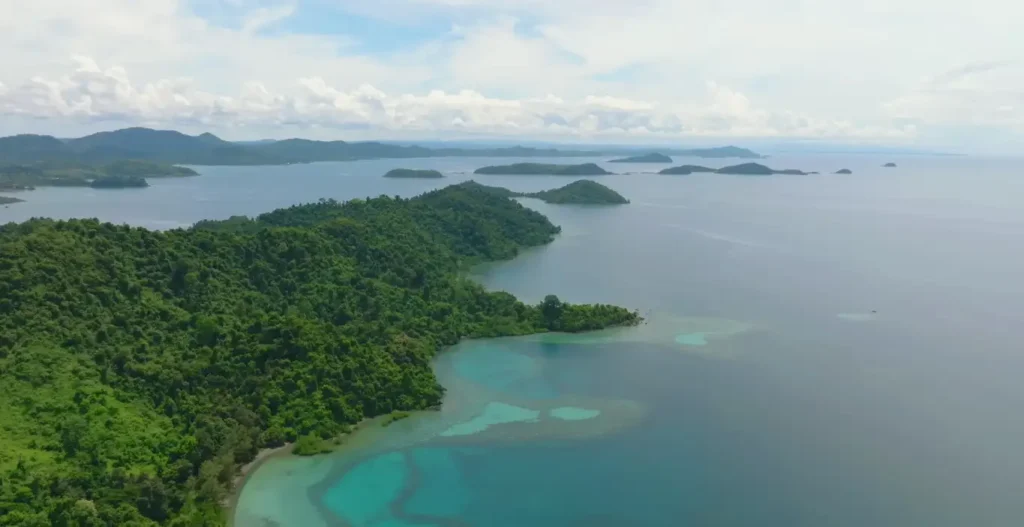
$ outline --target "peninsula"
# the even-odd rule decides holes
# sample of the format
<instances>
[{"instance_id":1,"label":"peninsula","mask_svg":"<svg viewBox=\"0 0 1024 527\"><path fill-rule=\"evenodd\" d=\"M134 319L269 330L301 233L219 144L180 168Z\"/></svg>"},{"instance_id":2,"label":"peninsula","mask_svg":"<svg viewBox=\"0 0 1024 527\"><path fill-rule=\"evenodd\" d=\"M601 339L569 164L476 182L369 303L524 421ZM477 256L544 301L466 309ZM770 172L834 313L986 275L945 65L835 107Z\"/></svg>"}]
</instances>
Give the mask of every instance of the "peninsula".
<instances>
[{"instance_id":1,"label":"peninsula","mask_svg":"<svg viewBox=\"0 0 1024 527\"><path fill-rule=\"evenodd\" d=\"M673 167L661 170L658 174L667 175L688 175L694 173L711 173L716 172L716 169L695 165L680 165L682 166Z\"/></svg>"},{"instance_id":2,"label":"peninsula","mask_svg":"<svg viewBox=\"0 0 1024 527\"><path fill-rule=\"evenodd\" d=\"M671 157L658 153L652 153L648 154L624 158L608 161L611 163L672 163L673 161Z\"/></svg>"},{"instance_id":3,"label":"peninsula","mask_svg":"<svg viewBox=\"0 0 1024 527\"><path fill-rule=\"evenodd\" d=\"M390 178L426 179L438 179L444 177L442 173L436 170L414 169L407 169L399 168L388 171L383 177Z\"/></svg>"},{"instance_id":4,"label":"peninsula","mask_svg":"<svg viewBox=\"0 0 1024 527\"><path fill-rule=\"evenodd\" d=\"M511 200L468 186L453 186L409 199L382 197L341 203L329 200L272 211L255 218L202 222L191 228L160 232L90 220L34 220L0 229L0 398L0 523L15 525L222 525L225 521L222 505L239 469L263 449L336 437L365 418L433 407L440 403L443 391L430 367L438 349L464 340L555 331L578 332L639 323L637 312L614 306L570 304L550 295L537 304L524 304L505 292L490 292L461 274L469 264L513 258L522 249L551 242L560 229L540 214Z\"/></svg>"},{"instance_id":5,"label":"peninsula","mask_svg":"<svg viewBox=\"0 0 1024 527\"><path fill-rule=\"evenodd\" d=\"M485 175L567 175L574 176L597 175L606 175L613 174L593 163L570 165L527 163L517 163L512 165L489 166L477 169L474 173Z\"/></svg>"}]
</instances>

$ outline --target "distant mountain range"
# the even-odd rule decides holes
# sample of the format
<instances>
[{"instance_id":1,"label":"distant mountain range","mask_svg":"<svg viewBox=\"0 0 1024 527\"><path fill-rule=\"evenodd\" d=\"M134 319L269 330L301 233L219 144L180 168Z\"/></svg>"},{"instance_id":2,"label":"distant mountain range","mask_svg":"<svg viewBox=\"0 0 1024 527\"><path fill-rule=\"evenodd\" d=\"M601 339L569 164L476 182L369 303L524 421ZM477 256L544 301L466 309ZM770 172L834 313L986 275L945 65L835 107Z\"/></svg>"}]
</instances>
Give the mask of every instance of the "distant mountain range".
<instances>
[{"instance_id":1,"label":"distant mountain range","mask_svg":"<svg viewBox=\"0 0 1024 527\"><path fill-rule=\"evenodd\" d=\"M0 138L0 163L28 163L59 160L98 163L127 159L186 165L272 165L326 161L345 161L365 159L442 157L592 157L621 154L623 150L568 150L514 146L473 148L457 147L428 148L421 146L374 142L319 141L301 139L252 142L228 142L208 132L194 137L175 131L154 130L145 128L129 128L64 140L44 135L19 135ZM666 153L683 156L723 158L761 158L758 154L746 149L731 146L688 150L666 149Z\"/></svg>"}]
</instances>

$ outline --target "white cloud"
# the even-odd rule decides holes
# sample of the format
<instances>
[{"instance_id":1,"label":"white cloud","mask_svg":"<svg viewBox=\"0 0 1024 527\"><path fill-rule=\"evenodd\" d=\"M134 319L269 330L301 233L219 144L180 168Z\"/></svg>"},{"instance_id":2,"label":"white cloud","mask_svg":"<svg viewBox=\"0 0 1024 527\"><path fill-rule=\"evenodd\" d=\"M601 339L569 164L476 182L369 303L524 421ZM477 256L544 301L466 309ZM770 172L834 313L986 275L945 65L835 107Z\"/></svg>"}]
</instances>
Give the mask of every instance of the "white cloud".
<instances>
[{"instance_id":1,"label":"white cloud","mask_svg":"<svg viewBox=\"0 0 1024 527\"><path fill-rule=\"evenodd\" d=\"M308 127L322 136L387 136L436 132L589 137L820 137L872 141L943 141L943 134L984 145L996 134L1007 144L1023 143L1024 41L1015 22L1024 19L1024 4L995 0L865 0L861 1L735 0L727 4L710 0L333 0L218 0L236 19L215 24L197 15L185 0L0 0L0 113L17 119L0 120L0 133L13 133L26 123L60 133L66 126L99 127L105 123L208 127L250 136L278 136ZM386 52L371 50L391 36L302 33L298 15L311 6L325 5L413 27L446 27L432 39L390 46ZM90 57L70 66L71 57Z\"/></svg>"},{"instance_id":2,"label":"white cloud","mask_svg":"<svg viewBox=\"0 0 1024 527\"><path fill-rule=\"evenodd\" d=\"M273 130L277 126L306 127L339 130L362 126L381 131L434 133L447 131L513 135L529 134L586 137L620 137L641 136L675 138L690 136L724 137L761 136L786 137L912 137L913 129L888 130L857 127L848 123L823 121L789 113L777 113L755 108L743 94L711 82L704 102L685 106L603 96L588 96L574 101L552 96L533 99L491 98L471 89L452 92L433 90L424 95L408 94L390 95L368 83L346 91L317 76L297 79L289 92L277 92L260 82L249 82L236 94L217 94L201 89L190 79L166 79L145 83L134 83L122 67L102 68L89 57L76 57L77 69L59 78L36 77L24 83L12 85L0 92L0 113L34 118L65 119L89 123L130 122L163 127L200 126L236 134L241 129Z\"/></svg>"}]
</instances>

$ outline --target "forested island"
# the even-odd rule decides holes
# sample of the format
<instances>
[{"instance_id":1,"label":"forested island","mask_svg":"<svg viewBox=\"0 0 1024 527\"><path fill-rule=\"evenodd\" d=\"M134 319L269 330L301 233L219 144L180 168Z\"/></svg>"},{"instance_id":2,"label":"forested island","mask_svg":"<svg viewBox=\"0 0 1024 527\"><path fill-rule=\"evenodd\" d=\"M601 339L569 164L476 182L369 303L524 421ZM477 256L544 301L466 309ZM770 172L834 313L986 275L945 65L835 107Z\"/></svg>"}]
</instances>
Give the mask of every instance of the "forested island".
<instances>
[{"instance_id":1,"label":"forested island","mask_svg":"<svg viewBox=\"0 0 1024 527\"><path fill-rule=\"evenodd\" d=\"M180 165L276 165L309 162L446 157L597 157L605 155L625 155L635 149L619 147L606 147L581 149L541 148L517 146L501 147L464 145L459 147L440 146L436 148L381 142L320 141L295 138L291 139L250 142L231 142L209 133L194 136L171 130L157 130L136 127L93 134L83 137L64 140L50 136L25 134L0 138L0 163L24 164L45 161L73 161L92 164L128 159ZM689 149L670 149L669 153L686 156L721 158L760 158L759 154L743 148L728 146L713 148Z\"/></svg>"},{"instance_id":2,"label":"forested island","mask_svg":"<svg viewBox=\"0 0 1024 527\"><path fill-rule=\"evenodd\" d=\"M0 196L0 205L5 205L9 204L22 202L23 200L17 198L5 196Z\"/></svg>"},{"instance_id":3,"label":"forested island","mask_svg":"<svg viewBox=\"0 0 1024 527\"><path fill-rule=\"evenodd\" d=\"M648 154L624 158L608 161L611 163L671 163L673 162L672 158L659 153L652 153Z\"/></svg>"},{"instance_id":4,"label":"forested island","mask_svg":"<svg viewBox=\"0 0 1024 527\"><path fill-rule=\"evenodd\" d=\"M844 169L846 168L836 171L835 174L837 174L848 175L854 173L849 169Z\"/></svg>"},{"instance_id":5,"label":"forested island","mask_svg":"<svg viewBox=\"0 0 1024 527\"><path fill-rule=\"evenodd\" d=\"M606 175L613 174L593 163L572 165L525 163L517 163L512 165L489 166L477 169L474 173L485 175L570 175L574 176L591 175Z\"/></svg>"},{"instance_id":6,"label":"forested island","mask_svg":"<svg viewBox=\"0 0 1024 527\"><path fill-rule=\"evenodd\" d=\"M613 190L599 183L588 180L579 180L557 189L523 194L523 196L540 199L548 203L559 204L593 204L597 205L612 204L629 204L628 200Z\"/></svg>"},{"instance_id":7,"label":"forested island","mask_svg":"<svg viewBox=\"0 0 1024 527\"><path fill-rule=\"evenodd\" d=\"M37 187L48 186L68 186L89 187L97 180L134 178L191 177L199 174L190 168L133 160L121 160L108 163L91 164L75 161L50 161L21 164L0 165L0 190L32 190Z\"/></svg>"},{"instance_id":8,"label":"forested island","mask_svg":"<svg viewBox=\"0 0 1024 527\"><path fill-rule=\"evenodd\" d=\"M535 192L517 192L501 187L483 185L474 181L469 181L459 184L459 186L503 198L522 197L539 199L551 204L592 204L596 205L619 204L629 204L628 200L613 190L599 183L588 180L579 180L562 187L550 190Z\"/></svg>"},{"instance_id":9,"label":"forested island","mask_svg":"<svg viewBox=\"0 0 1024 527\"><path fill-rule=\"evenodd\" d=\"M223 525L222 503L239 469L262 448L334 437L365 417L433 407L443 394L429 365L437 350L465 338L517 335L551 331L584 331L639 323L638 313L614 306L568 304L551 295L538 305L523 304L507 293L488 292L459 273L471 264L514 257L522 248L549 243L560 230L545 217L505 197L462 184L408 199L384 197L340 203L328 200L274 211L254 218L201 222L192 228L161 232L88 220L37 220L0 227L0 400L0 524L34 526Z\"/></svg>"},{"instance_id":10,"label":"forested island","mask_svg":"<svg viewBox=\"0 0 1024 527\"><path fill-rule=\"evenodd\" d=\"M771 175L775 174L790 175L808 175L808 173L801 170L793 169L776 170L758 163L746 163L720 168L716 172L720 174L743 175Z\"/></svg>"},{"instance_id":11,"label":"forested island","mask_svg":"<svg viewBox=\"0 0 1024 527\"><path fill-rule=\"evenodd\" d=\"M102 176L91 181L90 185L92 188L103 189L136 188L144 188L149 187L149 183L144 178L136 176Z\"/></svg>"},{"instance_id":12,"label":"forested island","mask_svg":"<svg viewBox=\"0 0 1024 527\"><path fill-rule=\"evenodd\" d=\"M400 168L391 170L382 177L391 178L427 179L436 179L444 177L442 173L436 170L410 169L404 169Z\"/></svg>"},{"instance_id":13,"label":"forested island","mask_svg":"<svg viewBox=\"0 0 1024 527\"><path fill-rule=\"evenodd\" d=\"M694 173L714 173L718 169L695 165L680 165L682 166L673 167L661 170L658 174L669 175L688 175Z\"/></svg>"},{"instance_id":14,"label":"forested island","mask_svg":"<svg viewBox=\"0 0 1024 527\"><path fill-rule=\"evenodd\" d=\"M896 163L890 162L883 165L884 168L895 168L897 167Z\"/></svg>"}]
</instances>

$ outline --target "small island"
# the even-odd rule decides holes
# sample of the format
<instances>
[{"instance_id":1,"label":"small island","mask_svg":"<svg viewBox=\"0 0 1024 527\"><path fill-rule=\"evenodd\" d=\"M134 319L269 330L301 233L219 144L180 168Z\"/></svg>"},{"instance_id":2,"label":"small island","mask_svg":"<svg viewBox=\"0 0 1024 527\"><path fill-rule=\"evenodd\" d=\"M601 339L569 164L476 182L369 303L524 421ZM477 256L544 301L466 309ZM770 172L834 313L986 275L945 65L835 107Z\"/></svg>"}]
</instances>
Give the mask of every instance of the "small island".
<instances>
[{"instance_id":1,"label":"small island","mask_svg":"<svg viewBox=\"0 0 1024 527\"><path fill-rule=\"evenodd\" d=\"M5 196L0 196L0 205L5 205L22 202L23 200L16 198Z\"/></svg>"},{"instance_id":2,"label":"small island","mask_svg":"<svg viewBox=\"0 0 1024 527\"><path fill-rule=\"evenodd\" d=\"M671 157L658 153L651 153L647 154L608 161L611 163L672 163L673 161Z\"/></svg>"},{"instance_id":3,"label":"small island","mask_svg":"<svg viewBox=\"0 0 1024 527\"><path fill-rule=\"evenodd\" d=\"M882 166L885 168L895 168L897 167L896 163L890 162Z\"/></svg>"},{"instance_id":4,"label":"small island","mask_svg":"<svg viewBox=\"0 0 1024 527\"><path fill-rule=\"evenodd\" d=\"M843 168L845 169L841 169L835 172L835 174L841 174L846 175L854 173L849 169Z\"/></svg>"},{"instance_id":5,"label":"small island","mask_svg":"<svg viewBox=\"0 0 1024 527\"><path fill-rule=\"evenodd\" d=\"M588 180L579 180L557 189L535 192L517 192L501 187L484 185L471 180L460 184L457 186L476 192L480 192L503 198L534 198L553 204L574 204L595 205L628 204L628 200L617 192L599 183Z\"/></svg>"},{"instance_id":6,"label":"small island","mask_svg":"<svg viewBox=\"0 0 1024 527\"><path fill-rule=\"evenodd\" d=\"M406 169L400 168L391 170L384 175L385 178L397 178L420 179L436 179L444 177L442 173L436 170L418 169Z\"/></svg>"},{"instance_id":7,"label":"small island","mask_svg":"<svg viewBox=\"0 0 1024 527\"><path fill-rule=\"evenodd\" d=\"M615 191L599 183L588 180L579 180L557 189L523 194L524 197L536 198L552 204L587 204L598 205L629 204L628 200Z\"/></svg>"},{"instance_id":8,"label":"small island","mask_svg":"<svg viewBox=\"0 0 1024 527\"><path fill-rule=\"evenodd\" d=\"M776 174L787 175L808 175L808 173L797 169L789 169L777 170L758 163L745 163L743 164L725 167L717 170L716 173L722 174L741 175L772 175Z\"/></svg>"},{"instance_id":9,"label":"small island","mask_svg":"<svg viewBox=\"0 0 1024 527\"><path fill-rule=\"evenodd\" d=\"M136 176L104 176L94 179L90 184L91 187L97 189L109 189L132 188L144 188L149 186L148 182L144 178Z\"/></svg>"},{"instance_id":10,"label":"small island","mask_svg":"<svg viewBox=\"0 0 1024 527\"><path fill-rule=\"evenodd\" d=\"M712 173L716 172L716 169L697 165L682 165L680 166L668 168L660 171L659 174L666 175L688 175L694 173Z\"/></svg>"},{"instance_id":11,"label":"small island","mask_svg":"<svg viewBox=\"0 0 1024 527\"><path fill-rule=\"evenodd\" d=\"M598 175L606 175L613 174L593 163L571 165L526 163L517 163L509 165L489 166L477 169L474 173L485 175L570 175L575 176Z\"/></svg>"}]
</instances>

